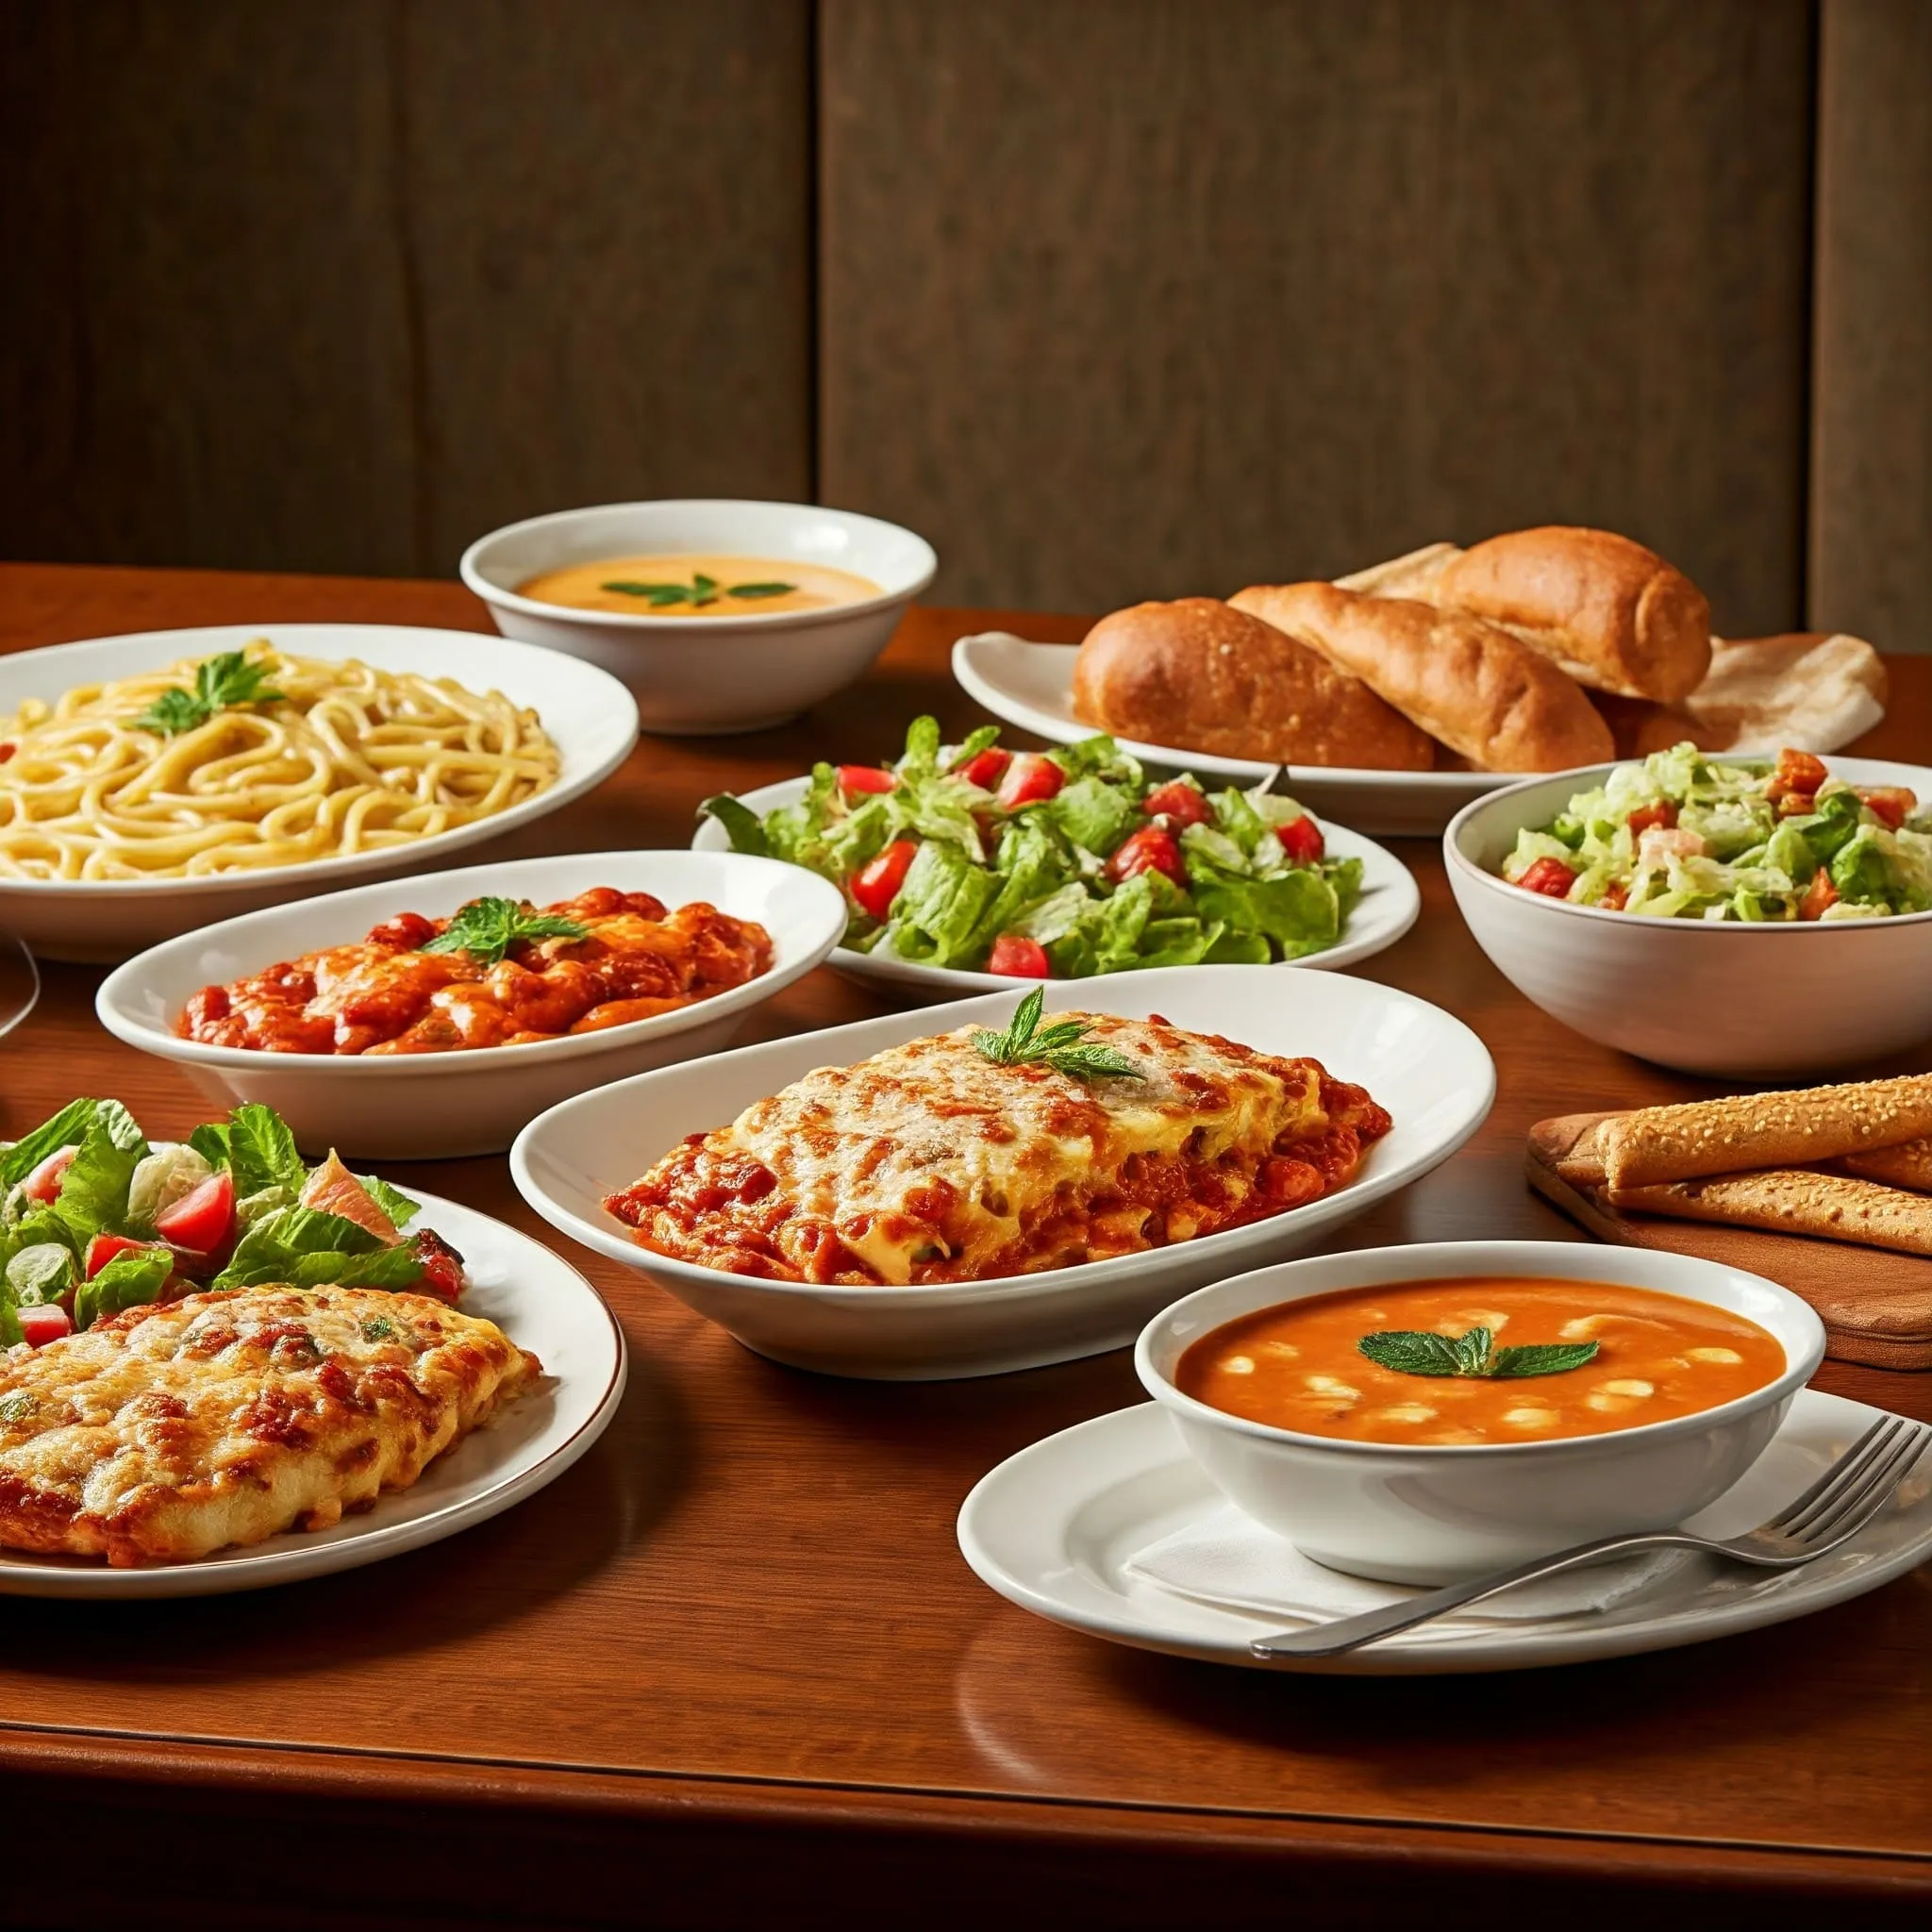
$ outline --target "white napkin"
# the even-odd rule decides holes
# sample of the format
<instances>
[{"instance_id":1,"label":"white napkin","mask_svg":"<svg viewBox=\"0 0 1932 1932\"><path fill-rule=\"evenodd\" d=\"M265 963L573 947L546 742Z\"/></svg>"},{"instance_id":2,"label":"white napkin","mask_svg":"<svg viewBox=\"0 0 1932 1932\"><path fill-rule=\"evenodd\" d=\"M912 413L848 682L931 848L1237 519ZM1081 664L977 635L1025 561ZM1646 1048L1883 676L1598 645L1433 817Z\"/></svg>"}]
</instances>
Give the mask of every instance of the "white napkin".
<instances>
[{"instance_id":1,"label":"white napkin","mask_svg":"<svg viewBox=\"0 0 1932 1932\"><path fill-rule=\"evenodd\" d=\"M1235 1507L1226 1504L1136 1554L1123 1566L1129 1576L1214 1607L1250 1611L1290 1623L1315 1624L1398 1604L1424 1592L1418 1590L1348 1575L1319 1564ZM1636 1597L1694 1557L1694 1552L1661 1550L1574 1571L1508 1591L1440 1620L1437 1628L1483 1627L1601 1614Z\"/></svg>"}]
</instances>

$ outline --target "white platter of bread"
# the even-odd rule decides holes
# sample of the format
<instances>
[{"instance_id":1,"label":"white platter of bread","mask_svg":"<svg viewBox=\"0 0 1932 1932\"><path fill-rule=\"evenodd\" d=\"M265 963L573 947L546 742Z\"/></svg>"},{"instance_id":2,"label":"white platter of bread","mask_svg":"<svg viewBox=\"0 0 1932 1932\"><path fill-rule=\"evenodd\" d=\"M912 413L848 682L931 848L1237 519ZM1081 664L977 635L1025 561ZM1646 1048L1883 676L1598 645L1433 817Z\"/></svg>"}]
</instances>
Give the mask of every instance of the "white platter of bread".
<instances>
[{"instance_id":1,"label":"white platter of bread","mask_svg":"<svg viewBox=\"0 0 1932 1932\"><path fill-rule=\"evenodd\" d=\"M1370 831L1439 832L1457 808L1513 775L1564 770L1691 741L1711 751L1839 750L1883 718L1887 675L1872 645L1842 634L1795 633L1741 641L1713 637L1707 600L1684 573L1633 540L1604 530L1551 525L1506 533L1464 549L1442 541L1334 581L1249 586L1224 600L1204 597L1138 604L1099 620L1079 646L1034 643L1001 632L965 638L955 646L954 674L972 695L1005 721L1060 743L1107 730L1145 761L1252 781L1286 766L1293 794L1314 809Z\"/></svg>"}]
</instances>

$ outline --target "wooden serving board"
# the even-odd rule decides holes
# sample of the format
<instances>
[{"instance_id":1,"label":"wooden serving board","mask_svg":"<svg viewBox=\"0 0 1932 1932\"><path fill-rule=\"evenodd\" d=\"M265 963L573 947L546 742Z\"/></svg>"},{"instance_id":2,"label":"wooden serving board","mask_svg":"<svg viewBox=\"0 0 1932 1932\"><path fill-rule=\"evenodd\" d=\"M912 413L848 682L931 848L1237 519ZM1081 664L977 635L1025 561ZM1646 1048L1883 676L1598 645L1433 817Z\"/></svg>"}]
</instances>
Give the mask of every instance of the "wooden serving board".
<instances>
[{"instance_id":1,"label":"wooden serving board","mask_svg":"<svg viewBox=\"0 0 1932 1932\"><path fill-rule=\"evenodd\" d=\"M1844 1242L1652 1216L1626 1215L1602 1202L1596 1186L1558 1170L1579 1142L1614 1111L1562 1116L1536 1124L1527 1138L1526 1169L1531 1186L1597 1238L1608 1241L1700 1257L1764 1275L1805 1298L1819 1314L1827 1330L1827 1353L1838 1359L1898 1370L1932 1370L1932 1259Z\"/></svg>"}]
</instances>

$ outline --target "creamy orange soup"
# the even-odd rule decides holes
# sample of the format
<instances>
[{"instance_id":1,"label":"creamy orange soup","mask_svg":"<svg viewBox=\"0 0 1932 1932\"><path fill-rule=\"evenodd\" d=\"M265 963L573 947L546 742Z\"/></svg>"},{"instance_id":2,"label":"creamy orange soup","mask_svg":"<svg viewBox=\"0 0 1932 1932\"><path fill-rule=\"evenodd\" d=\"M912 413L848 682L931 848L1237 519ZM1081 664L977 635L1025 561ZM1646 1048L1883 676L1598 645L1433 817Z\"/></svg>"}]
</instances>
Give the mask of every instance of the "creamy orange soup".
<instances>
[{"instance_id":1,"label":"creamy orange soup","mask_svg":"<svg viewBox=\"0 0 1932 1932\"><path fill-rule=\"evenodd\" d=\"M859 602L880 595L880 586L855 573L798 561L707 553L684 553L625 557L597 560L539 574L517 587L519 595L574 608L635 615L676 617L728 617L812 610Z\"/></svg>"},{"instance_id":2,"label":"creamy orange soup","mask_svg":"<svg viewBox=\"0 0 1932 1932\"><path fill-rule=\"evenodd\" d=\"M1415 1282L1314 1297L1263 1310L1213 1330L1182 1353L1174 1376L1183 1392L1228 1413L1290 1430L1363 1441L1428 1444L1519 1442L1609 1432L1707 1409L1762 1387L1785 1372L1786 1354L1774 1336L1743 1317L1668 1293L1609 1284L1541 1278L1474 1277ZM1520 1371L1581 1355L1593 1342L1589 1359L1537 1374ZM1510 1351L1563 1349L1562 1358Z\"/></svg>"}]
</instances>

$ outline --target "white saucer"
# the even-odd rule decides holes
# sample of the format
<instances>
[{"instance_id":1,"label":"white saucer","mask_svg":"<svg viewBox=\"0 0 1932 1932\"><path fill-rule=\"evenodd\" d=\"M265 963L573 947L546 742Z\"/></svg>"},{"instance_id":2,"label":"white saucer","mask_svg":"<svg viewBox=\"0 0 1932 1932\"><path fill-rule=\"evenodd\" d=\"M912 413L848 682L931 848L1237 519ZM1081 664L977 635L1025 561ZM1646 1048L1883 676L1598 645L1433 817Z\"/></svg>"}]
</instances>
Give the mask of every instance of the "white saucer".
<instances>
[{"instance_id":1,"label":"white saucer","mask_svg":"<svg viewBox=\"0 0 1932 1932\"><path fill-rule=\"evenodd\" d=\"M1424 1674L1527 1669L1670 1648L1787 1621L1874 1590L1932 1556L1932 1458L1914 1471L1900 1497L1853 1541L1796 1571L1767 1573L1699 1558L1607 1611L1483 1625L1444 1622L1341 1657L1260 1663L1247 1648L1252 1638L1287 1626L1284 1619L1214 1607L1126 1574L1134 1556L1223 1505L1224 1498L1184 1450L1166 1412L1149 1404L1097 1418L1036 1443L994 1469L967 1496L957 1524L962 1553L980 1578L1010 1601L1065 1626L1138 1647L1215 1662L1354 1674ZM1685 1526L1723 1538L1757 1526L1802 1491L1881 1413L1866 1406L1807 1389L1799 1391L1776 1438L1742 1480Z\"/></svg>"},{"instance_id":2,"label":"white saucer","mask_svg":"<svg viewBox=\"0 0 1932 1932\"><path fill-rule=\"evenodd\" d=\"M1324 822L1333 819L1364 831L1391 835L1434 836L1470 801L1515 781L1516 774L1465 771L1414 772L1299 765L1289 767L1278 789L1289 793ZM1068 743L1091 736L1095 728L1076 719L1072 708L1073 668L1078 646L1031 642L1008 633L991 632L962 638L953 646L952 668L956 679L978 703L1003 720L1051 742ZM1235 758L1119 738L1120 747L1144 762L1163 769L1229 778L1250 786L1280 768L1263 761Z\"/></svg>"}]
</instances>

